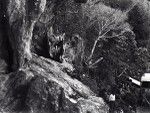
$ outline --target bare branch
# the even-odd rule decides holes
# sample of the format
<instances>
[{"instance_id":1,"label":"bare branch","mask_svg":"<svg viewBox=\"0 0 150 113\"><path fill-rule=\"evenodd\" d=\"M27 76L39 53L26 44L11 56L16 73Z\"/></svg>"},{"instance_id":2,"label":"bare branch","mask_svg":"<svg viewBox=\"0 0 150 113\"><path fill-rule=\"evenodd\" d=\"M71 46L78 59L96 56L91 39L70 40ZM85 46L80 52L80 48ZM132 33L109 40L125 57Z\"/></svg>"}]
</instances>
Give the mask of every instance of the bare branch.
<instances>
[{"instance_id":1,"label":"bare branch","mask_svg":"<svg viewBox=\"0 0 150 113\"><path fill-rule=\"evenodd\" d=\"M107 26L109 20L108 19L107 20L105 19L105 24L103 23L103 25L102 24L101 31L103 31L105 27ZM104 21L103 21L104 22Z\"/></svg>"},{"instance_id":2,"label":"bare branch","mask_svg":"<svg viewBox=\"0 0 150 113\"><path fill-rule=\"evenodd\" d=\"M106 24L105 22L104 27L103 25L100 31L99 34L100 36L102 32L103 31L107 28L111 29L109 27L112 23L116 21L116 18L115 18L109 23L108 24L109 20L110 19L106 20ZM109 32L105 31L108 32L106 34ZM104 34L105 34L105 33L104 32Z\"/></svg>"},{"instance_id":3,"label":"bare branch","mask_svg":"<svg viewBox=\"0 0 150 113\"><path fill-rule=\"evenodd\" d=\"M100 40L98 38L94 43L90 56L89 55L88 59L89 61L92 57L95 49L98 41Z\"/></svg>"},{"instance_id":4,"label":"bare branch","mask_svg":"<svg viewBox=\"0 0 150 113\"><path fill-rule=\"evenodd\" d=\"M122 32L119 34L111 36L107 36L106 38L108 39L116 37L122 36L125 31L123 32Z\"/></svg>"},{"instance_id":5,"label":"bare branch","mask_svg":"<svg viewBox=\"0 0 150 113\"><path fill-rule=\"evenodd\" d=\"M92 26L97 20L98 19L96 19L92 18L94 19L89 19L89 21L85 23L87 23L89 24L86 24L86 28L88 28ZM95 18L96 18L96 17L95 16Z\"/></svg>"},{"instance_id":6,"label":"bare branch","mask_svg":"<svg viewBox=\"0 0 150 113\"><path fill-rule=\"evenodd\" d=\"M104 27L103 25L99 33L99 37L95 40L91 53L87 60L88 62L92 57L93 55L97 44L100 39L104 38L107 33L111 31L111 29L112 28L108 27L116 21L116 17L114 17L114 18L109 24L108 22L110 21L106 20L106 24L105 22ZM107 38L112 38L117 36L121 36L124 32L120 32L122 33L114 36L109 37ZM106 32L102 34L102 31L105 30L105 26L107 28ZM115 27L115 26L114 25L114 27Z\"/></svg>"},{"instance_id":7,"label":"bare branch","mask_svg":"<svg viewBox=\"0 0 150 113\"><path fill-rule=\"evenodd\" d=\"M117 10L113 10L109 16L107 14L105 15L104 16L98 13L96 17L92 17L92 19L96 18L94 19L98 22L99 26L98 31L99 29L98 33L99 31L99 35L95 40L90 53L89 57L87 58L87 62L91 62L90 61L93 57L94 52L97 46L97 44L102 38L102 40L108 38L112 38L117 37L123 35L124 32L122 32L119 34L117 34L113 36L105 36L114 28L118 28L119 30L118 25L119 27L121 23L122 26L122 17L124 20L125 13L122 12ZM97 61L94 63L92 64L88 64L91 66L95 65L96 62L97 65ZM91 23L93 21L90 21L90 27L93 23ZM99 62L99 59L98 60Z\"/></svg>"},{"instance_id":8,"label":"bare branch","mask_svg":"<svg viewBox=\"0 0 150 113\"><path fill-rule=\"evenodd\" d=\"M89 68L91 68L104 59L103 58L102 56L101 58L100 58L90 65Z\"/></svg>"},{"instance_id":9,"label":"bare branch","mask_svg":"<svg viewBox=\"0 0 150 113\"><path fill-rule=\"evenodd\" d=\"M146 97L144 95L144 98L149 105L150 107L150 103Z\"/></svg>"},{"instance_id":10,"label":"bare branch","mask_svg":"<svg viewBox=\"0 0 150 113\"><path fill-rule=\"evenodd\" d=\"M126 67L121 73L121 74L118 75L118 77L122 76L123 74L127 69Z\"/></svg>"},{"instance_id":11,"label":"bare branch","mask_svg":"<svg viewBox=\"0 0 150 113\"><path fill-rule=\"evenodd\" d=\"M137 2L135 3L126 11L125 12L127 15L138 3Z\"/></svg>"},{"instance_id":12,"label":"bare branch","mask_svg":"<svg viewBox=\"0 0 150 113\"><path fill-rule=\"evenodd\" d=\"M102 35L97 38L94 43L90 56L88 58L88 62L92 57L94 52L97 44L99 40L103 38L110 30L111 29L108 30Z\"/></svg>"},{"instance_id":13,"label":"bare branch","mask_svg":"<svg viewBox=\"0 0 150 113\"><path fill-rule=\"evenodd\" d=\"M101 34L102 35L98 37L98 40L103 39L101 38L105 37L106 34L112 30L110 29L108 29L105 33Z\"/></svg>"}]
</instances>

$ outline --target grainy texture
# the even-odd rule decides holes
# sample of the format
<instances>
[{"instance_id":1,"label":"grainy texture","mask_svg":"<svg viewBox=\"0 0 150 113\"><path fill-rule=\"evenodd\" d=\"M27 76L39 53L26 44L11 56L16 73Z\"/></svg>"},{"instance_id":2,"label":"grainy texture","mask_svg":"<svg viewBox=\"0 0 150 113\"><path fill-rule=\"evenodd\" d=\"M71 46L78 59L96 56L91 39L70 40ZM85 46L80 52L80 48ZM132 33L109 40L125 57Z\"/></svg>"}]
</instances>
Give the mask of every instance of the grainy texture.
<instances>
[{"instance_id":1,"label":"grainy texture","mask_svg":"<svg viewBox=\"0 0 150 113\"><path fill-rule=\"evenodd\" d=\"M104 113L108 112L108 107L107 105L102 98L98 97L86 86L77 80L73 79L64 72L62 70L67 67L59 63L54 62L54 61L33 55L33 58L28 65L30 65L30 67L26 68L22 68L22 69L9 75L5 75L4 80L6 80L2 82L1 95L5 98L1 98L1 111L8 112L29 112L37 113L43 112L58 113L56 112L65 113L87 113L87 111L91 111L91 113L97 113L101 112ZM2 91L4 90L5 92Z\"/></svg>"},{"instance_id":2,"label":"grainy texture","mask_svg":"<svg viewBox=\"0 0 150 113\"><path fill-rule=\"evenodd\" d=\"M131 77L139 81L143 74L150 71L150 48L149 44L150 40L150 27L149 23L150 15L150 2L147 0L0 0L0 108L0 112L15 113L24 113L28 112L35 113L47 112L54 113L105 113L113 109L109 100L110 93L115 93L116 97L114 111L121 113L132 113L132 112L141 110L140 105L149 106L150 100L146 93L133 83L134 82L128 79Z\"/></svg>"},{"instance_id":3,"label":"grainy texture","mask_svg":"<svg viewBox=\"0 0 150 113\"><path fill-rule=\"evenodd\" d=\"M46 1L47 0L31 0L33 1L25 0L26 1L18 0L8 0L8 4L7 9L9 21L10 29L10 34L9 39L11 43L14 54L14 69L21 68L24 64L26 62L32 58L31 51L30 53L31 46L32 34L34 26L36 22L44 10L45 9Z\"/></svg>"}]
</instances>

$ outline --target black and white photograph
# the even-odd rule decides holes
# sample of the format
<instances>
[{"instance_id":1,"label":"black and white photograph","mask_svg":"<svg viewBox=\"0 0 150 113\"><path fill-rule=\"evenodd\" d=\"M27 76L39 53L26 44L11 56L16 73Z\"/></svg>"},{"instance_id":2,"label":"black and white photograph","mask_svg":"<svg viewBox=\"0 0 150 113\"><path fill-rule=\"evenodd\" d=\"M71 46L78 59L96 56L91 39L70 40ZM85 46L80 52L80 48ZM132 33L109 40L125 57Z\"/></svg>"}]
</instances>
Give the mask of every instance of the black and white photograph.
<instances>
[{"instance_id":1,"label":"black and white photograph","mask_svg":"<svg viewBox=\"0 0 150 113\"><path fill-rule=\"evenodd\" d=\"M0 113L150 113L150 0L0 0Z\"/></svg>"}]
</instances>

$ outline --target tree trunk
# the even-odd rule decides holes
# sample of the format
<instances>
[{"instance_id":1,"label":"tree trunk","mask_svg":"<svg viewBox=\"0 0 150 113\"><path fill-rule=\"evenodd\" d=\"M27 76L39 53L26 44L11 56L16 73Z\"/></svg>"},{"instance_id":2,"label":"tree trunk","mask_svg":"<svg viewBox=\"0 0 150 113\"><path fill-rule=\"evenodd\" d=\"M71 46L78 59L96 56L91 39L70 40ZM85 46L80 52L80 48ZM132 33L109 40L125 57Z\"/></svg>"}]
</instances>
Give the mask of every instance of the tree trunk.
<instances>
[{"instance_id":1,"label":"tree trunk","mask_svg":"<svg viewBox=\"0 0 150 113\"><path fill-rule=\"evenodd\" d=\"M43 13L46 6L46 0L9 0L7 1L1 1L2 5L6 7L1 11L5 10L3 14L0 14L0 20L2 20L3 16L7 16L5 20L9 29L0 29L0 46L2 50L2 56L0 50L0 56L9 57L13 57L13 59L8 59L11 61L13 60L13 72L8 74L0 73L0 112L15 113L39 113L43 112L56 113L85 113L89 112L94 113L104 113L108 112L108 107L102 98L96 96L96 94L88 87L76 79L71 78L67 73L71 73L74 67L70 64L64 63L59 63L53 60L48 59L43 57L39 57L39 56L31 52L31 44L33 32L35 24L39 19L40 15ZM2 45L2 43L6 35L2 34L1 33L6 30L7 38L10 40L6 40L6 44ZM0 58L0 72L4 66ZM5 55L3 51L6 51L8 55ZM5 26L2 22L1 24ZM8 53L7 48L9 48Z\"/></svg>"},{"instance_id":2,"label":"tree trunk","mask_svg":"<svg viewBox=\"0 0 150 113\"><path fill-rule=\"evenodd\" d=\"M15 70L19 68L22 68L27 61L30 61L31 57L32 59L31 50L30 52L31 46L32 34L34 26L36 22L44 10L45 9L46 1L47 0L31 0L33 1L25 0L26 1L19 0L13 1L15 0L9 0L8 4L8 8L7 11L9 20L10 30L10 34L9 38L11 45L13 49L13 56L14 60L13 69Z\"/></svg>"}]
</instances>

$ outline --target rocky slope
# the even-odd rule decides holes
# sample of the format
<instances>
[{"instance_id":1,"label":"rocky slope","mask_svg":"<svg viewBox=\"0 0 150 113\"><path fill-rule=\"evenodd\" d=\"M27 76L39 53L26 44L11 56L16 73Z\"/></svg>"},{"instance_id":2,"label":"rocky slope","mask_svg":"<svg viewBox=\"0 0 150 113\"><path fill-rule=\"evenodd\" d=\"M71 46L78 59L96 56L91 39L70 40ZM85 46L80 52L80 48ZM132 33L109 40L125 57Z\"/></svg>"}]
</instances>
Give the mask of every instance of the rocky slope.
<instances>
[{"instance_id":1,"label":"rocky slope","mask_svg":"<svg viewBox=\"0 0 150 113\"><path fill-rule=\"evenodd\" d=\"M38 113L48 113L46 112L53 113L107 113L108 111L108 107L102 98L98 97L86 86L79 81L75 79L73 79L69 76L67 75L66 71L70 71L73 69L63 64L61 64L43 57L38 57L38 56L34 54L32 60L21 69L15 72L5 75L1 75L1 84L0 93L1 97L0 102L1 109L0 107L1 112L12 113L12 112L19 113L25 112Z\"/></svg>"},{"instance_id":2,"label":"rocky slope","mask_svg":"<svg viewBox=\"0 0 150 113\"><path fill-rule=\"evenodd\" d=\"M149 14L148 10L147 0L142 0L144 5L139 4L133 5L132 0L107 0L100 2L96 0L88 0L87 4L77 2L78 0L1 0L0 3L0 112L9 113L20 113L24 112L41 113L45 112L56 113L107 113L109 108L102 98L97 96L104 90L102 89L109 91L114 86L118 87L118 95L120 95L121 89L127 86L125 81L119 85L117 76L131 76L140 80L141 75L145 72L150 58L147 48L146 49L147 43L144 47L139 44L137 38L141 37L144 42L143 36L148 41L149 28L148 23ZM138 35L136 32L136 26L142 26L142 30L138 29L139 31L148 35ZM62 44L58 43L62 38L61 36L65 37ZM50 48L55 48L53 52L57 58L53 58L52 49ZM60 59L63 54L63 63L59 63ZM57 52L58 48L63 51ZM102 40L97 38L101 36ZM142 18L136 18L141 16L142 13ZM85 2L87 0L79 0ZM91 49L95 46L95 50ZM127 103L128 108L130 103ZM134 15L139 12L137 16Z\"/></svg>"},{"instance_id":3,"label":"rocky slope","mask_svg":"<svg viewBox=\"0 0 150 113\"><path fill-rule=\"evenodd\" d=\"M108 112L108 107L102 98L96 96L96 94L91 91L90 88L85 85L76 79L71 78L68 74L72 72L74 69L71 64L65 63L59 63L53 60L50 60L49 57L47 42L47 38L50 31L50 27L53 26L55 34L60 33L66 32L66 34L71 35L81 30L75 28L80 27L78 22L80 17L77 16L80 14L72 14L72 10L73 11L79 12L80 4L76 4L71 0L64 1L54 0L31 0L33 1L25 0L26 1L18 0L8 0L4 1L0 1L0 18L1 22L0 35L0 96L0 112L5 113L58 113L104 113ZM63 28L65 23L70 23L76 15L78 20L72 22L69 27ZM67 20L58 12L60 11L65 17L67 16ZM31 45L32 47L32 52L39 54L37 55L30 52ZM68 31L74 26L72 32ZM65 7L61 7L63 3Z\"/></svg>"}]
</instances>

